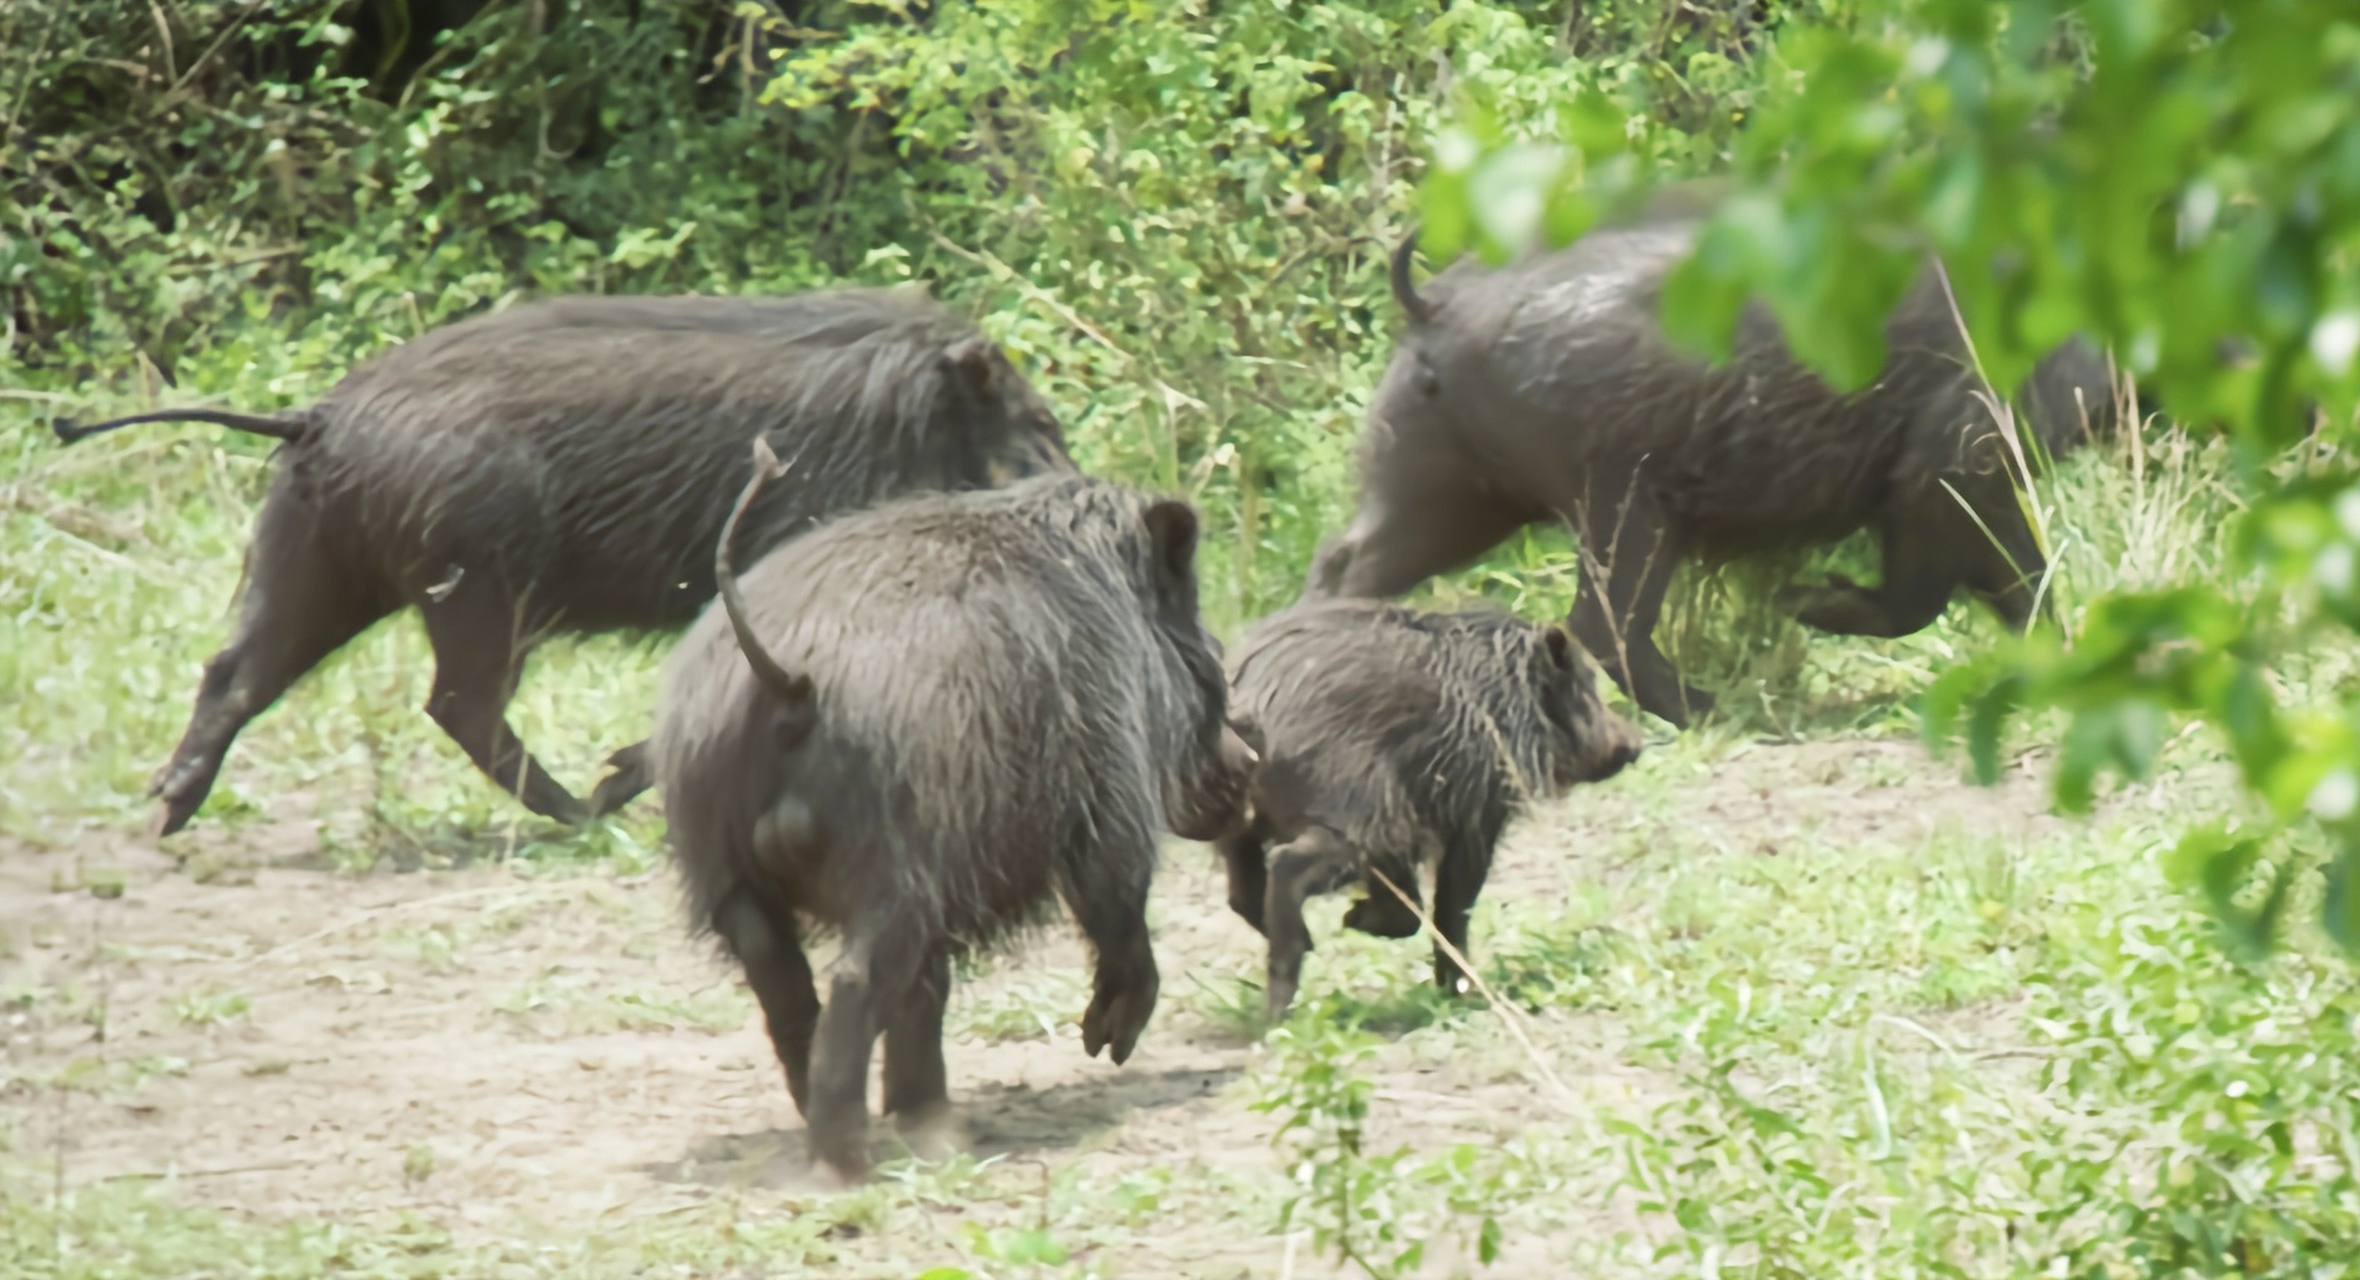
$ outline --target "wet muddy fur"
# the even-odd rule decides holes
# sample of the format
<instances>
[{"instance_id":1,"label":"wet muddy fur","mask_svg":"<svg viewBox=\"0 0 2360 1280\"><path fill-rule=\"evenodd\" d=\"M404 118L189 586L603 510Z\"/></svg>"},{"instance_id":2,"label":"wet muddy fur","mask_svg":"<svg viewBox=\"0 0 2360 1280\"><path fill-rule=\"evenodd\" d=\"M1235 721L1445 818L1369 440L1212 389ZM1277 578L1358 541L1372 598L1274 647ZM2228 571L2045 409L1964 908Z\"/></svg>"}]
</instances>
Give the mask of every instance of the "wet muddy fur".
<instances>
[{"instance_id":1,"label":"wet muddy fur","mask_svg":"<svg viewBox=\"0 0 2360 1280\"><path fill-rule=\"evenodd\" d=\"M1216 653L1197 620L1192 510L1080 477L1042 477L997 492L915 497L842 518L771 552L690 629L668 662L652 755L694 924L715 933L746 970L818 1158L849 1177L867 1168L867 1070L873 1039L884 1036L886 1113L921 1122L948 1105L940 1026L953 956L1000 940L1063 901L1095 952L1094 994L1082 1022L1085 1049L1127 1059L1156 1002L1159 981L1144 916L1159 829L1234 808L1235 777L1222 768L1224 685ZM803 948L817 928L840 934L839 957L816 979ZM733 635L733 610L759 655Z\"/></svg>"},{"instance_id":2,"label":"wet muddy fur","mask_svg":"<svg viewBox=\"0 0 2360 1280\"><path fill-rule=\"evenodd\" d=\"M1663 198L1653 212L1595 231L1569 248L1502 270L1460 263L1416 289L1406 241L1393 262L1393 287L1410 322L1368 412L1359 508L1349 528L1315 557L1304 598L1391 597L1468 562L1528 522L1564 520L1576 535L1582 563L1572 631L1640 706L1681 726L1712 703L1681 680L1651 638L1672 569L1689 557L1710 560L1835 541L1865 526L1880 537L1885 577L1875 588L1838 580L1790 588L1782 602L1807 624L1830 633L1898 636L1927 626L1963 586L2019 629L2030 620L2044 559L2019 503L2013 459L1981 398L1937 272L1925 272L1888 322L1889 362L1871 388L1841 397L1792 357L1764 307L1743 314L1730 363L1715 369L1673 350L1655 320L1662 280L1692 244L1703 199ZM2019 396L2027 423L2051 455L2065 451L2112 418L2112 386L2103 353L2078 339L2049 356Z\"/></svg>"},{"instance_id":3,"label":"wet muddy fur","mask_svg":"<svg viewBox=\"0 0 2360 1280\"><path fill-rule=\"evenodd\" d=\"M1299 606L1255 625L1230 657L1231 719L1258 752L1243 814L1215 841L1228 868L1231 906L1268 938L1267 1013L1275 1022L1295 996L1303 955L1312 948L1302 916L1305 899L1362 881L1367 892L1346 917L1347 925L1379 936L1408 937L1420 928L1413 912L1369 873L1378 872L1415 899L1422 875L1432 875L1435 929L1465 956L1467 923L1505 825L1526 804L1614 774L1636 758L1641 744L1633 726L1601 705L1588 667L1562 628L1539 628L1500 612L1425 613L1365 600ZM1436 983L1454 995L1464 990L1464 974L1441 946L1435 947Z\"/></svg>"},{"instance_id":4,"label":"wet muddy fur","mask_svg":"<svg viewBox=\"0 0 2360 1280\"><path fill-rule=\"evenodd\" d=\"M622 748L587 805L548 775L507 725L505 708L533 646L554 632L665 631L685 625L713 593L712 549L725 513L748 475L747 441L761 434L801 463L750 512L741 547L754 554L828 516L907 492L984 486L1071 466L1047 406L991 343L923 297L903 291L846 290L772 299L562 298L435 330L358 367L315 405L274 418L186 409L58 430L68 440L133 423L182 417L286 439L247 553L245 584L228 644L207 664L187 733L151 784L159 832L178 831L205 800L235 735L305 672L383 617L407 606L421 610L437 664L427 711L485 773L535 812L567 822L616 808L649 784L644 743Z\"/></svg>"}]
</instances>

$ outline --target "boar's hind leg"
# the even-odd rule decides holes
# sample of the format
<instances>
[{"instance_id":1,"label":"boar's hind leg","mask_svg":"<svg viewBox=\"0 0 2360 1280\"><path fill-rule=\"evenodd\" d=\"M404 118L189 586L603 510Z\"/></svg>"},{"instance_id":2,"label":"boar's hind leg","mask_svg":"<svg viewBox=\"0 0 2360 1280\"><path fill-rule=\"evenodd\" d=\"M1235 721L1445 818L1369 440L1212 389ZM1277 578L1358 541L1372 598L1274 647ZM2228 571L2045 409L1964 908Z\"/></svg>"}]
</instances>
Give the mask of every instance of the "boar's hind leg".
<instances>
[{"instance_id":1,"label":"boar's hind leg","mask_svg":"<svg viewBox=\"0 0 2360 1280\"><path fill-rule=\"evenodd\" d=\"M1371 874L1365 882L1361 897L1348 907L1342 922L1346 927L1371 936L1393 939L1404 939L1416 935L1422 927L1413 905L1419 901L1420 889L1415 874L1403 874L1388 867L1388 876L1410 901L1405 903Z\"/></svg>"},{"instance_id":2,"label":"boar's hind leg","mask_svg":"<svg viewBox=\"0 0 2360 1280\"><path fill-rule=\"evenodd\" d=\"M1359 875L1361 862L1352 846L1326 827L1314 827L1274 852L1271 861L1265 910L1265 932L1269 943L1266 991L1266 1018L1274 1024L1284 1019L1298 988L1303 957L1312 947L1302 910L1307 898L1339 889Z\"/></svg>"},{"instance_id":3,"label":"boar's hind leg","mask_svg":"<svg viewBox=\"0 0 2360 1280\"><path fill-rule=\"evenodd\" d=\"M909 922L872 910L853 922L828 973L828 993L812 1046L808 1114L814 1155L848 1180L864 1177L868 1169L867 1089L872 1051L881 1026L880 1013L905 999L934 942Z\"/></svg>"},{"instance_id":4,"label":"boar's hind leg","mask_svg":"<svg viewBox=\"0 0 2360 1280\"><path fill-rule=\"evenodd\" d=\"M811 1046L821 1008L794 914L762 898L742 885L714 911L714 927L741 965L763 1011L768 1031L784 1070L790 1095L800 1114L810 1117L809 1085Z\"/></svg>"},{"instance_id":5,"label":"boar's hind leg","mask_svg":"<svg viewBox=\"0 0 2360 1280\"><path fill-rule=\"evenodd\" d=\"M1573 633L1609 675L1639 706L1681 729L1713 708L1711 697L1685 684L1652 639L1666 591L1681 554L1679 539L1656 507L1634 484L1631 492L1588 503L1572 519L1579 540L1580 580L1570 622Z\"/></svg>"},{"instance_id":6,"label":"boar's hind leg","mask_svg":"<svg viewBox=\"0 0 2360 1280\"><path fill-rule=\"evenodd\" d=\"M504 713L531 647L507 601L491 590L468 595L463 592L446 601L425 604L423 612L437 667L428 705L429 714L484 773L533 812L561 822L576 823L587 817L586 806L546 773L509 726Z\"/></svg>"},{"instance_id":7,"label":"boar's hind leg","mask_svg":"<svg viewBox=\"0 0 2360 1280\"><path fill-rule=\"evenodd\" d=\"M1149 936L1146 911L1155 856L1154 836L1149 830L1126 830L1122 824L1101 823L1091 837L1075 837L1060 859L1058 885L1067 905L1095 952L1093 996L1081 1023L1085 1053L1095 1058L1103 1047L1116 1065L1127 1061L1152 1013L1160 991L1160 977Z\"/></svg>"},{"instance_id":8,"label":"boar's hind leg","mask_svg":"<svg viewBox=\"0 0 2360 1280\"><path fill-rule=\"evenodd\" d=\"M2029 616L2031 595L2024 573L2038 574L2043 561L2004 478L1994 494L1960 483L1957 491L1985 497L1970 515L1950 489L1935 483L1901 491L1887 509L1881 535L1882 585L1870 589L1838 576L1826 585L1790 587L1781 598L1801 622L1827 633L1890 638L1916 633L1941 616L1959 585L1970 586L1988 599L2010 625L2020 629Z\"/></svg>"},{"instance_id":9,"label":"boar's hind leg","mask_svg":"<svg viewBox=\"0 0 2360 1280\"><path fill-rule=\"evenodd\" d=\"M942 1042L943 1017L950 983L950 957L947 949L937 947L926 956L912 982L908 994L886 1017L884 1028L884 1111L895 1116L904 1129L922 1124L948 1108L947 1075Z\"/></svg>"},{"instance_id":10,"label":"boar's hind leg","mask_svg":"<svg viewBox=\"0 0 2360 1280\"><path fill-rule=\"evenodd\" d=\"M275 487L263 507L249 555L248 576L231 639L206 665L192 718L178 747L150 783L149 793L159 801L152 829L160 836L182 830L209 794L230 745L242 728L311 668L391 611L390 603L358 585L327 558L313 506L290 487Z\"/></svg>"}]
</instances>

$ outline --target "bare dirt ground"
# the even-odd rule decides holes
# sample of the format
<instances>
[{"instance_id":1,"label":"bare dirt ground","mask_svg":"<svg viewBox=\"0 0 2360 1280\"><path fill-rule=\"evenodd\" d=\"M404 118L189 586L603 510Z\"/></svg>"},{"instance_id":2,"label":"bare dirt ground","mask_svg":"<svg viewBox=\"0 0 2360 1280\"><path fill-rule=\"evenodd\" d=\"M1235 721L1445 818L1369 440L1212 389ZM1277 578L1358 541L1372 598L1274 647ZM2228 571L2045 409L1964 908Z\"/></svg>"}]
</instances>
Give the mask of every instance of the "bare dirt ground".
<instances>
[{"instance_id":1,"label":"bare dirt ground","mask_svg":"<svg viewBox=\"0 0 2360 1280\"><path fill-rule=\"evenodd\" d=\"M576 1233L666 1213L731 1189L803 1194L801 1130L750 997L708 945L685 936L668 868L633 877L520 873L508 867L341 875L323 865L313 822L288 817L237 832L229 871L198 875L135 837L105 837L57 850L0 844L0 1161L72 1184L154 1175L179 1199L265 1217L411 1212L463 1236L538 1227ZM1276 1181L1272 1116L1247 1109L1255 1047L1190 996L1206 974L1223 983L1259 972L1259 937L1227 911L1209 852L1169 849L1154 908L1166 1000L1134 1060L1120 1069L1083 1057L1073 1023L1085 998L1080 944L1055 928L960 989L953 1009L952 1086L972 1149L1113 1181L1132 1169L1181 1167ZM1783 842L1840 832L1848 844L1909 847L1945 823L1980 832L2033 832L2054 821L2034 780L1977 791L1910 741L1842 741L1744 747L1692 776L1588 789L1518 827L1503 851L1486 897L1561 901L1579 884L1615 891L1672 831L1773 857ZM1397 1046L1368 1065L1376 1084L1373 1144L1495 1142L1539 1126L1581 1130L1580 1112L1633 1114L1661 1098L1666 1084L1625 1059L1597 1020L1566 1014L1537 1019L1535 1033L1579 1103L1536 1089L1517 1048L1440 1059ZM1212 1224L1142 1245L1159 1264L1124 1274L1278 1275L1279 1243L1260 1225ZM1628 1227L1625 1213L1604 1205L1599 1229Z\"/></svg>"}]
</instances>

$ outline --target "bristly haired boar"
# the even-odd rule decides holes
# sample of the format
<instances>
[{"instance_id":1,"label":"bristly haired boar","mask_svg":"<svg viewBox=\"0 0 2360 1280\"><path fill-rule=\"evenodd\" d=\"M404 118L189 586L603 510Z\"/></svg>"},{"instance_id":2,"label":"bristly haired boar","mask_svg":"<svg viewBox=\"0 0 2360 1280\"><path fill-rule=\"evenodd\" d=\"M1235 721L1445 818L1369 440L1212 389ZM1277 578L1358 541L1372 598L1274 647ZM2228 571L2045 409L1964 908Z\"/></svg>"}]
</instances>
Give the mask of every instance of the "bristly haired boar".
<instances>
[{"instance_id":1,"label":"bristly haired boar","mask_svg":"<svg viewBox=\"0 0 2360 1280\"><path fill-rule=\"evenodd\" d=\"M774 299L562 297L450 325L360 365L316 404L277 418L182 408L56 431L68 441L138 422L197 419L285 440L246 558L246 581L230 640L207 665L185 737L151 783L158 832L180 830L206 799L235 735L303 674L382 617L408 606L421 611L437 664L428 712L481 769L533 811L566 822L615 809L648 784L643 743L622 748L587 806L547 774L509 727L503 712L534 646L554 632L665 632L685 625L714 593L711 550L731 500L747 479L747 442L759 435L802 461L792 480L773 487L747 519L745 547L757 553L834 514L914 491L968 489L1071 468L1057 423L1036 391L974 327L911 291L850 289Z\"/></svg>"},{"instance_id":2,"label":"bristly haired boar","mask_svg":"<svg viewBox=\"0 0 2360 1280\"><path fill-rule=\"evenodd\" d=\"M717 934L746 971L819 1160L848 1178L867 1168L866 1086L872 1040L884 1036L886 1112L922 1124L948 1107L940 1029L953 957L994 943L1064 901L1095 953L1094 995L1081 1023L1085 1049L1127 1060L1156 1002L1159 980L1144 917L1160 829L1194 833L1234 806L1240 747L1226 731L1220 659L1198 620L1193 510L1079 476L1041 477L998 491L912 497L842 518L771 552L736 582L723 568L722 601L690 629L667 667L652 757L695 924ZM815 928L842 935L822 999L803 946Z\"/></svg>"},{"instance_id":3,"label":"bristly haired boar","mask_svg":"<svg viewBox=\"0 0 2360 1280\"><path fill-rule=\"evenodd\" d=\"M1640 754L1636 728L1600 703L1591 673L1566 632L1490 610L1432 614L1363 600L1301 605L1255 624L1230 657L1231 723L1258 754L1239 819L1227 823L1215 841L1228 866L1231 905L1268 938L1267 1015L1282 1019L1296 994L1303 955L1312 947L1302 914L1305 898L1362 881L1366 894L1345 917L1349 926L1381 936L1408 937L1420 928L1415 913L1385 882L1416 902L1422 876L1432 877L1434 929L1463 957L1469 919L1505 826L1526 805L1617 774ZM1465 976L1445 947L1435 947L1436 983L1453 995L1464 991Z\"/></svg>"},{"instance_id":4,"label":"bristly haired boar","mask_svg":"<svg viewBox=\"0 0 2360 1280\"><path fill-rule=\"evenodd\" d=\"M1886 322L1887 363L1867 388L1841 395L1794 356L1766 305L1744 309L1728 362L1715 366L1674 347L1659 325L1661 293L1723 188L1707 183L1672 187L1638 214L1598 228L1567 248L1496 269L1462 261L1415 289L1406 239L1393 259L1392 286L1409 322L1367 414L1359 507L1348 529L1316 555L1303 598L1391 598L1474 559L1527 523L1566 523L1579 541L1580 579L1571 630L1640 707L1680 726L1711 708L1711 698L1686 684L1652 639L1667 585L1676 566L1834 542L1866 527L1881 539L1884 580L1873 588L1842 579L1790 588L1781 602L1809 626L1836 634L1900 636L1928 626L1963 588L2019 629L2032 619L2047 561L2020 502L2021 463L2069 450L2117 416L2109 366L2098 347L2076 338L2049 354L2020 392L2023 452L2009 444L1957 323L1939 265L1930 262Z\"/></svg>"}]
</instances>

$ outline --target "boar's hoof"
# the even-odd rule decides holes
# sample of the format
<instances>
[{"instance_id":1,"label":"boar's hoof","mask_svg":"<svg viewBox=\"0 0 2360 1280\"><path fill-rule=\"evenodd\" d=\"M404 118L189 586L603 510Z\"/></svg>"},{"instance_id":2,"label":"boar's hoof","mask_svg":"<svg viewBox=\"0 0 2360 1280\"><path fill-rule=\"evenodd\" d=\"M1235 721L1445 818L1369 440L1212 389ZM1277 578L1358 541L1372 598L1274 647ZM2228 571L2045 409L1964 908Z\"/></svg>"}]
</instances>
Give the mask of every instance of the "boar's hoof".
<instances>
[{"instance_id":1,"label":"boar's hoof","mask_svg":"<svg viewBox=\"0 0 2360 1280\"><path fill-rule=\"evenodd\" d=\"M1793 615L1798 615L1834 597L1855 596L1867 593L1865 589L1845 574L1831 573L1823 583L1791 583L1777 591L1774 596L1774 604L1783 612Z\"/></svg>"},{"instance_id":2,"label":"boar's hoof","mask_svg":"<svg viewBox=\"0 0 2360 1280\"><path fill-rule=\"evenodd\" d=\"M915 1111L896 1114L896 1129L904 1145L920 1159L935 1162L944 1161L963 1153L969 1147L969 1138L964 1125L949 1104L945 1102Z\"/></svg>"},{"instance_id":3,"label":"boar's hoof","mask_svg":"<svg viewBox=\"0 0 2360 1280\"><path fill-rule=\"evenodd\" d=\"M595 786L589 800L589 817L601 817L616 811L652 785L652 769L646 755L649 743L642 741L617 750L605 761L609 772Z\"/></svg>"},{"instance_id":4,"label":"boar's hoof","mask_svg":"<svg viewBox=\"0 0 2360 1280\"><path fill-rule=\"evenodd\" d=\"M1104 1047L1113 1063L1121 1066L1131 1055L1155 1005L1161 982L1151 962L1142 970L1135 968L1128 975L1110 975L1102 969L1092 1001L1082 1020L1084 1047L1088 1055L1095 1058Z\"/></svg>"},{"instance_id":5,"label":"boar's hoof","mask_svg":"<svg viewBox=\"0 0 2360 1280\"><path fill-rule=\"evenodd\" d=\"M184 806L171 801L163 801L156 805L150 817L147 827L148 838L158 839L175 834L186 827L193 816L195 806Z\"/></svg>"},{"instance_id":6,"label":"boar's hoof","mask_svg":"<svg viewBox=\"0 0 2360 1280\"><path fill-rule=\"evenodd\" d=\"M177 771L168 766L150 784L148 794L158 801L147 824L150 838L160 838L174 834L186 827L203 804L208 789L190 785L184 777L176 776Z\"/></svg>"},{"instance_id":7,"label":"boar's hoof","mask_svg":"<svg viewBox=\"0 0 2360 1280\"><path fill-rule=\"evenodd\" d=\"M866 1182L872 1170L871 1134L868 1117L864 1114L823 1116L820 1122L812 1124L808 1131L814 1174L824 1182L831 1180L839 1190Z\"/></svg>"},{"instance_id":8,"label":"boar's hoof","mask_svg":"<svg viewBox=\"0 0 2360 1280\"><path fill-rule=\"evenodd\" d=\"M1346 927L1372 936L1391 939L1405 939L1416 935L1421 927L1418 917L1394 895L1380 887L1352 903L1342 920Z\"/></svg>"},{"instance_id":9,"label":"boar's hoof","mask_svg":"<svg viewBox=\"0 0 2360 1280\"><path fill-rule=\"evenodd\" d=\"M1266 992L1264 1023L1266 1027L1275 1027L1284 1023L1293 1005L1299 983L1298 979L1273 978Z\"/></svg>"}]
</instances>

